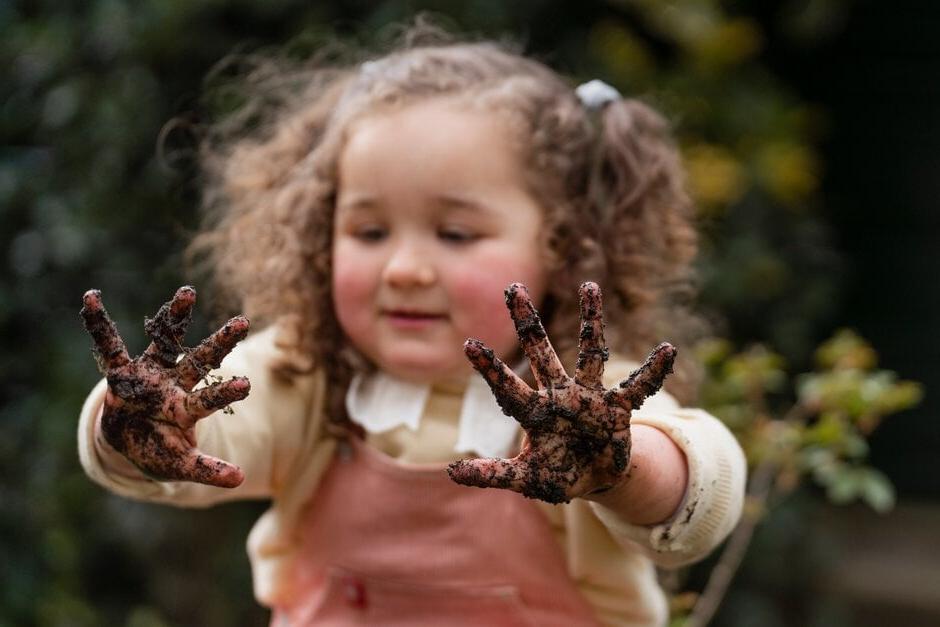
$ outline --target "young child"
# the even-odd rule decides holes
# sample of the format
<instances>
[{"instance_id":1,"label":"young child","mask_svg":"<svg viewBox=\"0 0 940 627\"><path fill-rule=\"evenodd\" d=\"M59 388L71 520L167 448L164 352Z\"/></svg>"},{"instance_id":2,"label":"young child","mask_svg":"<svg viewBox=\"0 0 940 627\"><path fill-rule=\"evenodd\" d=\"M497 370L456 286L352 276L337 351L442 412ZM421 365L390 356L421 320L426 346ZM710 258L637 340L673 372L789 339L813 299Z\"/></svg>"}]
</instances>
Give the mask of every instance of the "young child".
<instances>
[{"instance_id":1,"label":"young child","mask_svg":"<svg viewBox=\"0 0 940 627\"><path fill-rule=\"evenodd\" d=\"M636 361L665 335L678 342L693 322L680 308L696 243L678 157L663 119L649 108L595 83L577 91L547 67L488 42L412 46L351 68L278 69L256 85L275 109L257 131L222 141L216 132L205 145L207 227L193 245L213 266L217 285L254 320L235 317L193 350L181 345L197 294L185 286L144 327L153 341L141 357L131 360L96 291L85 293L82 315L107 378L94 389L82 409L79 437L81 461L91 478L122 496L187 506L204 506L231 499L265 498L273 501L248 538L256 597L273 611L274 625L663 625L668 612L653 566L674 567L702 558L731 531L742 509L745 462L737 442L716 419L657 390L672 367L676 349L661 343L638 370ZM681 358L666 385L679 399L690 399L693 379ZM598 284L606 289L606 330Z\"/></svg>"}]
</instances>

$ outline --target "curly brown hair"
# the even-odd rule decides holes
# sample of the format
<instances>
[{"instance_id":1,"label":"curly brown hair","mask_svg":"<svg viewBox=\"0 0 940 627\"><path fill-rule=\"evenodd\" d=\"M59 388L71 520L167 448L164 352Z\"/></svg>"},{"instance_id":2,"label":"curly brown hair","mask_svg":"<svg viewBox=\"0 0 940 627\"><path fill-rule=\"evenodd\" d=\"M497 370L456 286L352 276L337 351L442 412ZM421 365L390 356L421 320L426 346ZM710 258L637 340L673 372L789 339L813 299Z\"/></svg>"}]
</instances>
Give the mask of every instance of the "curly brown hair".
<instances>
[{"instance_id":1,"label":"curly brown hair","mask_svg":"<svg viewBox=\"0 0 940 627\"><path fill-rule=\"evenodd\" d=\"M199 149L204 180L204 227L189 246L189 259L207 271L224 310L241 310L257 324L280 323L278 343L287 356L276 367L287 376L323 367L335 392L344 391L354 371L370 367L345 338L334 315L331 280L332 223L337 186L337 164L349 123L382 107L403 106L424 99L448 96L504 115L522 137L529 189L544 210L542 245L545 263L552 279L541 311L554 345L566 364L575 361L578 332L578 286L592 279L604 289L608 344L612 350L638 359L663 338L683 347L700 326L689 310L697 238L679 155L663 117L637 99L621 98L592 113L579 100L569 82L543 64L495 42L459 42L420 22L409 30L404 42L389 53L360 63L319 57L304 62L257 56L239 58L243 106L208 130ZM694 365L681 359L667 387L682 400L690 400L694 390Z\"/></svg>"}]
</instances>

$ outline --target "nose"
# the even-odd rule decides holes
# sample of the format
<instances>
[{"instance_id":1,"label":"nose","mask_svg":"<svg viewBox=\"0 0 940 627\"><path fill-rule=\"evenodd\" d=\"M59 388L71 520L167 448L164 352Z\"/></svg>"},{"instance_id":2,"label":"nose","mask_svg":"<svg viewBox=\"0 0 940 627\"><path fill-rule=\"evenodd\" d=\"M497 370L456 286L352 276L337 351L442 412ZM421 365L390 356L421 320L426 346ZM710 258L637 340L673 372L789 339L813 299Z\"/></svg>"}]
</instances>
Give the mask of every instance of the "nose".
<instances>
[{"instance_id":1,"label":"nose","mask_svg":"<svg viewBox=\"0 0 940 627\"><path fill-rule=\"evenodd\" d=\"M436 273L429 255L421 251L419 246L408 242L400 242L393 250L384 268L383 277L386 283L396 287L421 287L433 284L436 278Z\"/></svg>"}]
</instances>

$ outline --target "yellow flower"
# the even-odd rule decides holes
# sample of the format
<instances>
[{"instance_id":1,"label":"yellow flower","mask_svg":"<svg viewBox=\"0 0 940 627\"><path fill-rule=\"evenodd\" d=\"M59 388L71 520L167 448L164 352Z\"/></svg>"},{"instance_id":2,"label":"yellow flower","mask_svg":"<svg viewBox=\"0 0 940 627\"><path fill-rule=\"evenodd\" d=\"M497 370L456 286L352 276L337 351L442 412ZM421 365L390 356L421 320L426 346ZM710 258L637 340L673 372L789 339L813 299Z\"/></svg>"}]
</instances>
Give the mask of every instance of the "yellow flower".
<instances>
[{"instance_id":1,"label":"yellow flower","mask_svg":"<svg viewBox=\"0 0 940 627\"><path fill-rule=\"evenodd\" d=\"M626 82L640 78L647 75L653 70L654 62L645 45L625 26L613 20L602 20L593 27L589 36L589 45L595 56L605 63L613 77L619 82Z\"/></svg>"},{"instance_id":2,"label":"yellow flower","mask_svg":"<svg viewBox=\"0 0 940 627\"><path fill-rule=\"evenodd\" d=\"M780 201L789 204L797 204L818 189L821 164L815 154L804 146L788 142L774 142L766 145L759 151L756 162L758 174L765 188Z\"/></svg>"},{"instance_id":3,"label":"yellow flower","mask_svg":"<svg viewBox=\"0 0 940 627\"><path fill-rule=\"evenodd\" d=\"M690 147L684 151L689 179L690 192L704 213L718 214L724 211L728 205L739 199L746 189L746 178L741 164L727 148L721 146L706 144L698 144Z\"/></svg>"}]
</instances>

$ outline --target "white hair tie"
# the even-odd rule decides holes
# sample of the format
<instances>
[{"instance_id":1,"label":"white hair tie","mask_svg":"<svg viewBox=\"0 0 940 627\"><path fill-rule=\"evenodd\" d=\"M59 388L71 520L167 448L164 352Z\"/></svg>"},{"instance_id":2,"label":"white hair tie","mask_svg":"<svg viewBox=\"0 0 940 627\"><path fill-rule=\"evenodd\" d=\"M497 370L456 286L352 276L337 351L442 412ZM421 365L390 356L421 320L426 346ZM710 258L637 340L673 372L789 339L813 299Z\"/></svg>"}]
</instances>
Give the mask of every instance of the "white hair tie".
<instances>
[{"instance_id":1,"label":"white hair tie","mask_svg":"<svg viewBox=\"0 0 940 627\"><path fill-rule=\"evenodd\" d=\"M578 86L575 90L577 96L585 108L592 111L601 109L606 105L621 98L621 94L617 89L606 83L598 79L594 79Z\"/></svg>"}]
</instances>

